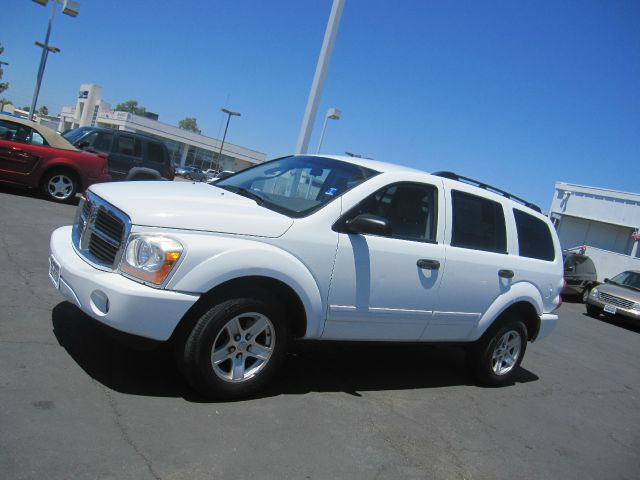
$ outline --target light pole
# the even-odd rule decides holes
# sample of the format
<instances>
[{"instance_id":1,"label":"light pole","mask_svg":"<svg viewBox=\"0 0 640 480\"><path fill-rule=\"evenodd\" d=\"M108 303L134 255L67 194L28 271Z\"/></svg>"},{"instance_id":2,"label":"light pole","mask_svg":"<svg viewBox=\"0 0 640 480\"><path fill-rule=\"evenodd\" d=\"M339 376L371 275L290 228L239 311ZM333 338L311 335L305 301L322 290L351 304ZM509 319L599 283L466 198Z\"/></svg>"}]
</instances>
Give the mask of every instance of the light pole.
<instances>
[{"instance_id":1,"label":"light pole","mask_svg":"<svg viewBox=\"0 0 640 480\"><path fill-rule=\"evenodd\" d=\"M319 142L317 149L316 154L319 154L323 141L328 120L330 119L339 120L341 117L341 111L335 108L329 108L326 115L323 126Z\"/></svg>"},{"instance_id":2,"label":"light pole","mask_svg":"<svg viewBox=\"0 0 640 480\"><path fill-rule=\"evenodd\" d=\"M231 111L225 108L222 108L221 111L229 115L228 117L225 128L222 141L220 147L217 164L217 170L220 171L220 166L222 157L222 153L225 140L231 116L240 116L242 115L238 112Z\"/></svg>"},{"instance_id":3,"label":"light pole","mask_svg":"<svg viewBox=\"0 0 640 480\"><path fill-rule=\"evenodd\" d=\"M2 61L0 59L0 79L2 78L3 72L2 66L8 66L9 64L8 62ZM4 96L1 100L0 98L0 112L2 112L4 108L5 103L4 102Z\"/></svg>"},{"instance_id":4,"label":"light pole","mask_svg":"<svg viewBox=\"0 0 640 480\"><path fill-rule=\"evenodd\" d=\"M62 6L62 12L67 15L74 17L78 15L80 6L78 2L71 0L52 0L52 7L50 15L44 43L36 42L36 44L42 48L42 54L38 71L34 93L28 119L33 120L38 97L46 63L49 52L58 53L60 49L49 46L49 42L52 25L56 11L56 6L59 2ZM44 6L48 5L48 0L33 0L34 2Z\"/></svg>"}]
</instances>

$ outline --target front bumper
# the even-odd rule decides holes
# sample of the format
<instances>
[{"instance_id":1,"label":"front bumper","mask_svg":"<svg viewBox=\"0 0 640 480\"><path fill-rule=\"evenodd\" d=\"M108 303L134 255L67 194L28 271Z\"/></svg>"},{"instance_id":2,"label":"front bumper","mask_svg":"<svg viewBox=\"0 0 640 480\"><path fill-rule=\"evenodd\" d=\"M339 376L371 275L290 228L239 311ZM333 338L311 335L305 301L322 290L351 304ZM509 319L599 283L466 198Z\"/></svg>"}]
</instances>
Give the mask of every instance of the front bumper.
<instances>
[{"instance_id":1,"label":"front bumper","mask_svg":"<svg viewBox=\"0 0 640 480\"><path fill-rule=\"evenodd\" d=\"M169 339L175 328L186 312L198 300L199 295L181 293L149 287L128 279L117 273L103 271L95 268L83 260L75 251L72 244L72 226L60 227L52 233L50 244L51 255L60 268L59 291L68 300L76 305L84 312L102 323L123 332L155 340L164 341Z\"/></svg>"},{"instance_id":2,"label":"front bumper","mask_svg":"<svg viewBox=\"0 0 640 480\"><path fill-rule=\"evenodd\" d=\"M607 305L606 303L597 298L594 298L590 295L586 303L589 306L595 307L602 313L606 315L612 315L621 316L636 321L640 321L640 311L631 309L624 308L619 306L615 306L615 313L613 314L604 310Z\"/></svg>"}]
</instances>

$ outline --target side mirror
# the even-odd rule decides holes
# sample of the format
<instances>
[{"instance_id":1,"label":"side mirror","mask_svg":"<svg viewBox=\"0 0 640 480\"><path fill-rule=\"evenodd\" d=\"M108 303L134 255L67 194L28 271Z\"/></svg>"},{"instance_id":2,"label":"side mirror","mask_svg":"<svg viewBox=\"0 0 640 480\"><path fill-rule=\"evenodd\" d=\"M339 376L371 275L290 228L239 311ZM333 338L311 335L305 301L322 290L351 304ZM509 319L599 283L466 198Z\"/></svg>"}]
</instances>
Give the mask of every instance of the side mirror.
<instances>
[{"instance_id":1,"label":"side mirror","mask_svg":"<svg viewBox=\"0 0 640 480\"><path fill-rule=\"evenodd\" d=\"M77 148L82 149L84 149L90 145L88 141L84 140L79 142L78 141Z\"/></svg>"},{"instance_id":2,"label":"side mirror","mask_svg":"<svg viewBox=\"0 0 640 480\"><path fill-rule=\"evenodd\" d=\"M357 234L369 234L387 236L391 234L392 230L389 221L381 217L370 214L361 214L345 222L345 226L348 233Z\"/></svg>"},{"instance_id":3,"label":"side mirror","mask_svg":"<svg viewBox=\"0 0 640 480\"><path fill-rule=\"evenodd\" d=\"M604 283L609 283L610 279L609 281L609 278L605 278L604 281Z\"/></svg>"}]
</instances>

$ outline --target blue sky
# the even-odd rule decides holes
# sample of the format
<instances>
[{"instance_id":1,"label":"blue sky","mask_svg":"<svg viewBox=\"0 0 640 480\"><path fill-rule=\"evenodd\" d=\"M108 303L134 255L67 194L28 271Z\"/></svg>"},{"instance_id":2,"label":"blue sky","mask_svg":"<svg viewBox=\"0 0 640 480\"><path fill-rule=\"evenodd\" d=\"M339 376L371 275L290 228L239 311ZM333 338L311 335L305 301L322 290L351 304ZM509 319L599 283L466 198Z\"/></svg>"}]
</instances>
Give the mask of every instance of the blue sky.
<instances>
[{"instance_id":1,"label":"blue sky","mask_svg":"<svg viewBox=\"0 0 640 480\"><path fill-rule=\"evenodd\" d=\"M342 120L329 122L322 153L353 152L430 171L449 170L490 183L539 204L545 210L550 206L555 180L639 193L640 165L640 1L507 1L347 0L309 151L315 152L325 112L331 106L343 110ZM227 140L266 153L269 158L293 153L331 6L331 0L185 0L181 1L81 0L81 13L76 19L57 13L50 42L63 52L49 56L39 102L56 114L63 105L74 105L80 83L97 83L103 87L103 98L113 104L132 99L159 115L161 121L173 124L188 116L196 117L203 134L220 137L225 115L218 110L224 106L243 113L232 120ZM41 51L32 42L43 41L50 9L28 0L3 0L1 44L6 48L1 60L10 62L3 79L12 85L3 95L19 105L30 105Z\"/></svg>"}]
</instances>

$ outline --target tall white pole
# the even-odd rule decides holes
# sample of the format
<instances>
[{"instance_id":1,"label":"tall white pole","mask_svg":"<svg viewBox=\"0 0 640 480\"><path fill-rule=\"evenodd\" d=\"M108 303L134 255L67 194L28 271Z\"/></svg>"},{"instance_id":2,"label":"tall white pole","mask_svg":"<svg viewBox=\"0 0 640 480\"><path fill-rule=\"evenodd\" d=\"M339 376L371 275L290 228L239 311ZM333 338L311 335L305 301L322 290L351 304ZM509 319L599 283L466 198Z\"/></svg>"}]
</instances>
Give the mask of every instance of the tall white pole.
<instances>
[{"instance_id":1,"label":"tall white pole","mask_svg":"<svg viewBox=\"0 0 640 480\"><path fill-rule=\"evenodd\" d=\"M296 154L306 154L308 150L308 146L316 115L319 102L336 38L341 17L344 7L345 0L333 0L333 3L321 50L316 69L311 88L296 147Z\"/></svg>"}]
</instances>

